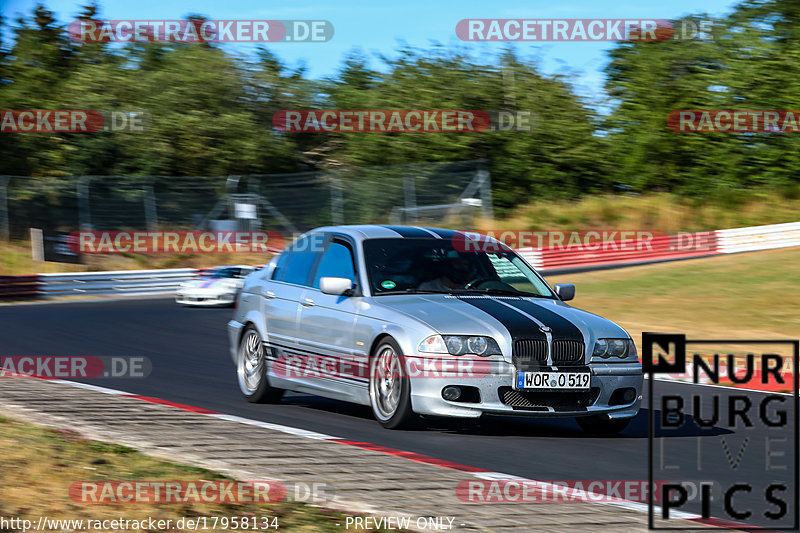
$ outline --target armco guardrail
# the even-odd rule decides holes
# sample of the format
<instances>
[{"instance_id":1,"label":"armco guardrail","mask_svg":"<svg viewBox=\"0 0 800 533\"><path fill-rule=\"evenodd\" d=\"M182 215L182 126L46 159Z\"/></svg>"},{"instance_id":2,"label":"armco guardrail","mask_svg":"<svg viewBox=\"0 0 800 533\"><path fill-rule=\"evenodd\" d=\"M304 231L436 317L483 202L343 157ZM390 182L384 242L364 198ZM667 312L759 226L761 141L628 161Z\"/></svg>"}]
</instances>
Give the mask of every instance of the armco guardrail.
<instances>
[{"instance_id":1,"label":"armco guardrail","mask_svg":"<svg viewBox=\"0 0 800 533\"><path fill-rule=\"evenodd\" d=\"M191 279L197 275L198 270L190 268L177 269L145 270L47 274L39 274L40 292L42 298L49 298L80 295L141 295L170 293L175 291L181 283Z\"/></svg>"},{"instance_id":2,"label":"armco guardrail","mask_svg":"<svg viewBox=\"0 0 800 533\"><path fill-rule=\"evenodd\" d=\"M37 299L40 295L40 276L36 275L30 276L0 276L0 301L16 300Z\"/></svg>"}]
</instances>

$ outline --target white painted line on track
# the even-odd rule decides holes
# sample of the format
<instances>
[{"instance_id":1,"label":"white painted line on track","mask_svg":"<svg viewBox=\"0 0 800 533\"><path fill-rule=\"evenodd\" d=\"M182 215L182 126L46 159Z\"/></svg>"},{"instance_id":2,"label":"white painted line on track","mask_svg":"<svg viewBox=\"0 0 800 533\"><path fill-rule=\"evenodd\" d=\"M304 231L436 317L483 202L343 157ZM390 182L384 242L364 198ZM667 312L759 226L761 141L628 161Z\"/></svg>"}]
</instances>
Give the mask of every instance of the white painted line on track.
<instances>
[{"instance_id":1,"label":"white painted line on track","mask_svg":"<svg viewBox=\"0 0 800 533\"><path fill-rule=\"evenodd\" d=\"M72 387L85 389L112 395L123 396L130 396L134 394L124 391L102 387L84 383L65 380L55 379L53 380L45 380L51 382L64 384Z\"/></svg>"},{"instance_id":2,"label":"white painted line on track","mask_svg":"<svg viewBox=\"0 0 800 533\"><path fill-rule=\"evenodd\" d=\"M223 420L254 426L312 439L317 440L339 440L342 438L307 430L250 419L245 418L234 415L220 414L210 414L209 416Z\"/></svg>"}]
</instances>

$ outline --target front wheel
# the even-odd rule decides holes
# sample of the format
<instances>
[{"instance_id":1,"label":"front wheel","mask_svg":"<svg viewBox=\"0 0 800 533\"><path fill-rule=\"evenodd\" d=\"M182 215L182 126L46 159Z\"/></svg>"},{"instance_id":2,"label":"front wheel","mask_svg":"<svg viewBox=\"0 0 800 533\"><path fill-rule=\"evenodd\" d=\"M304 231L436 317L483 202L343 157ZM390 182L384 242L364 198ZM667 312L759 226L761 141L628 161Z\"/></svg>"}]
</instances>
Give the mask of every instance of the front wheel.
<instances>
[{"instance_id":1,"label":"front wheel","mask_svg":"<svg viewBox=\"0 0 800 533\"><path fill-rule=\"evenodd\" d=\"M377 346L370 359L369 393L371 406L375 417L384 428L391 429L411 428L417 425L419 418L412 412L410 393L411 385L405 371L405 362L398 344L392 338L386 338Z\"/></svg>"},{"instance_id":2,"label":"front wheel","mask_svg":"<svg viewBox=\"0 0 800 533\"><path fill-rule=\"evenodd\" d=\"M579 417L576 418L577 423L586 433L594 435L611 435L619 433L627 427L632 418L622 418L612 419L605 415L591 415L593 416Z\"/></svg>"},{"instance_id":3,"label":"front wheel","mask_svg":"<svg viewBox=\"0 0 800 533\"><path fill-rule=\"evenodd\" d=\"M238 350L237 365L237 378L240 390L249 403L277 403L283 395L283 390L270 386L266 370L266 360L264 347L259 334L254 326L249 325L242 336Z\"/></svg>"}]
</instances>

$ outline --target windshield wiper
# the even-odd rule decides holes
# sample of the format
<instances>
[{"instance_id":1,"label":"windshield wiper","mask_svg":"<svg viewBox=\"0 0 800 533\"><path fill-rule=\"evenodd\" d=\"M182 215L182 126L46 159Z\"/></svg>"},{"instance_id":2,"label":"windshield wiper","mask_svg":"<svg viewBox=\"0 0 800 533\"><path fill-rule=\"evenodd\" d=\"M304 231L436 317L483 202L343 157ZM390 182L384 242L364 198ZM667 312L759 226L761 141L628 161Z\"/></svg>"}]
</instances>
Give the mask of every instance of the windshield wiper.
<instances>
[{"instance_id":1,"label":"windshield wiper","mask_svg":"<svg viewBox=\"0 0 800 533\"><path fill-rule=\"evenodd\" d=\"M466 289L465 292L476 292L486 294L511 295L525 297L550 298L547 296L541 295L524 292L513 290L497 288L483 288L481 289Z\"/></svg>"},{"instance_id":2,"label":"windshield wiper","mask_svg":"<svg viewBox=\"0 0 800 533\"><path fill-rule=\"evenodd\" d=\"M452 294L453 291L444 291L424 289L412 288L408 288L406 289L392 290L376 293L376 295L395 294Z\"/></svg>"}]
</instances>

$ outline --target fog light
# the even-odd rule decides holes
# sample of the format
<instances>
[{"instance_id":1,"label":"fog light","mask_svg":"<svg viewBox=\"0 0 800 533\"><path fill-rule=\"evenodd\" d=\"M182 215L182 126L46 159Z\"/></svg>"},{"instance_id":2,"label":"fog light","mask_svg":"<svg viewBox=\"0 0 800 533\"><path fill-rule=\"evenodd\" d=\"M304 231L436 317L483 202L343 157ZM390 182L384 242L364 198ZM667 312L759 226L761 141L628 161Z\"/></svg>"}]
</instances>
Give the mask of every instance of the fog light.
<instances>
[{"instance_id":1,"label":"fog light","mask_svg":"<svg viewBox=\"0 0 800 533\"><path fill-rule=\"evenodd\" d=\"M442 397L446 400L450 401L454 401L458 400L461 396L461 391L459 387L453 386L448 386L443 389L442 393Z\"/></svg>"},{"instance_id":2,"label":"fog light","mask_svg":"<svg viewBox=\"0 0 800 533\"><path fill-rule=\"evenodd\" d=\"M636 389L632 388L621 388L615 390L611 396L609 400L609 405L618 405L631 404L636 398Z\"/></svg>"},{"instance_id":3,"label":"fog light","mask_svg":"<svg viewBox=\"0 0 800 533\"><path fill-rule=\"evenodd\" d=\"M626 403L630 403L634 401L636 395L635 390L636 389L626 389L623 394L623 399Z\"/></svg>"}]
</instances>

